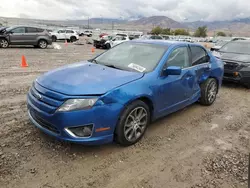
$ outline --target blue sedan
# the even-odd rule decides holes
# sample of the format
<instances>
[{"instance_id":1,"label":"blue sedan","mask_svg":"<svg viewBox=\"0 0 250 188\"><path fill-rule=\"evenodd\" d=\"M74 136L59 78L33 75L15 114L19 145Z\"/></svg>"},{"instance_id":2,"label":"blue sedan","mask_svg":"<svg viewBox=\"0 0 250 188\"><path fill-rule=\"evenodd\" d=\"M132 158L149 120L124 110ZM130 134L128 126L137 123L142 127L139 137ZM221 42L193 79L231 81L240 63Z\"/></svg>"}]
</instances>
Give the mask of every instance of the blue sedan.
<instances>
[{"instance_id":1,"label":"blue sedan","mask_svg":"<svg viewBox=\"0 0 250 188\"><path fill-rule=\"evenodd\" d=\"M36 79L33 84L28 94L27 101L29 117L33 124L44 132L61 140L85 144L102 144L114 141L124 146L128 146L136 143L142 138L150 122L174 112L198 101L203 105L209 106L214 103L219 89L221 85L224 70L222 61L214 57L202 45L181 42L149 40L135 40L133 41L125 42L115 47L88 61L68 65L48 72Z\"/></svg>"}]
</instances>

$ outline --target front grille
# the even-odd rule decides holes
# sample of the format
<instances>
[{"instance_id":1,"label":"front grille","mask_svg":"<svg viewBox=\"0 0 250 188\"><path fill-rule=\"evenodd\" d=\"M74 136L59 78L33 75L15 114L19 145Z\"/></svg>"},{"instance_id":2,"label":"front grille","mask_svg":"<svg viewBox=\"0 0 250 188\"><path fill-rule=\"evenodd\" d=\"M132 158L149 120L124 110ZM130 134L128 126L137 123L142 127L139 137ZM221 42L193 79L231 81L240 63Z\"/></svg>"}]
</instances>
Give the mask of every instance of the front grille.
<instances>
[{"instance_id":1,"label":"front grille","mask_svg":"<svg viewBox=\"0 0 250 188\"><path fill-rule=\"evenodd\" d=\"M224 73L224 77L234 77L233 73Z\"/></svg>"},{"instance_id":2,"label":"front grille","mask_svg":"<svg viewBox=\"0 0 250 188\"><path fill-rule=\"evenodd\" d=\"M40 86L35 87L34 85L33 85L30 90L29 95L28 94L31 103L40 110L50 114L54 113L59 106L61 106L64 101L64 99L62 99L62 95L55 93L55 92L51 94L50 91Z\"/></svg>"},{"instance_id":3,"label":"front grille","mask_svg":"<svg viewBox=\"0 0 250 188\"><path fill-rule=\"evenodd\" d=\"M31 110L30 109L30 114L35 121L42 127L54 133L59 134L60 134L60 131L54 126L49 123L48 122L37 115Z\"/></svg>"},{"instance_id":4,"label":"front grille","mask_svg":"<svg viewBox=\"0 0 250 188\"><path fill-rule=\"evenodd\" d=\"M230 70L234 70L240 65L238 63L228 62L224 62L224 69Z\"/></svg>"}]
</instances>

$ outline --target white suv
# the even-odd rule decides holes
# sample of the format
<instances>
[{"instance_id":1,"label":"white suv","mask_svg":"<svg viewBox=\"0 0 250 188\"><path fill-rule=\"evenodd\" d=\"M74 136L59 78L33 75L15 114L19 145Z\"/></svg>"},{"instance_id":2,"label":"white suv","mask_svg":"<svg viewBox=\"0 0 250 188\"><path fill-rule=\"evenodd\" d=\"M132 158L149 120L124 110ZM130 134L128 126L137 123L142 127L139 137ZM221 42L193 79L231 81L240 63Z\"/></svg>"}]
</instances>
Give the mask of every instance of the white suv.
<instances>
[{"instance_id":1,"label":"white suv","mask_svg":"<svg viewBox=\"0 0 250 188\"><path fill-rule=\"evenodd\" d=\"M55 42L58 40L66 40L71 42L75 42L75 41L79 40L79 36L78 32L77 32L73 30L69 30L67 29L65 30L61 29L63 30L59 30L57 31L51 32L52 37L52 41Z\"/></svg>"}]
</instances>

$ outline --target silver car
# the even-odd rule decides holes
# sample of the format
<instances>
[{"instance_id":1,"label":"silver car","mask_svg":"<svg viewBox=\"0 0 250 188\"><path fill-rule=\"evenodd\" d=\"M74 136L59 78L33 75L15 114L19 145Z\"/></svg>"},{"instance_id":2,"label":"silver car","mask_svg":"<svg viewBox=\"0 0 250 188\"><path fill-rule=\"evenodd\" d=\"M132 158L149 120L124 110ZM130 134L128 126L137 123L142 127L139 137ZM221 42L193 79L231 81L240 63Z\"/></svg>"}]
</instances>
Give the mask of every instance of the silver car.
<instances>
[{"instance_id":1,"label":"silver car","mask_svg":"<svg viewBox=\"0 0 250 188\"><path fill-rule=\"evenodd\" d=\"M16 26L12 27L6 28L4 32L0 33L0 47L5 48L6 48L10 45L32 45L36 47L39 47L43 49L47 48L48 45L52 44L52 40L51 36L47 30L39 28L34 27L22 26Z\"/></svg>"}]
</instances>

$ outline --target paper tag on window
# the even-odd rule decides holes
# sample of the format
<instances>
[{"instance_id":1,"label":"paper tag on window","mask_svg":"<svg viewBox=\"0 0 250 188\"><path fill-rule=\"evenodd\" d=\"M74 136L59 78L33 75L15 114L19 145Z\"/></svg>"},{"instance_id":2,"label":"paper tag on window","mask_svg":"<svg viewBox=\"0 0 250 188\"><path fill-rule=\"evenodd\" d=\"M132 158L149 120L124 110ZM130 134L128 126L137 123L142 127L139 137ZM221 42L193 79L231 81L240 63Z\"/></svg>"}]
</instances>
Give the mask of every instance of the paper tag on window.
<instances>
[{"instance_id":1,"label":"paper tag on window","mask_svg":"<svg viewBox=\"0 0 250 188\"><path fill-rule=\"evenodd\" d=\"M139 65L132 63L131 62L128 66L128 67L138 71L141 72L143 72L147 69Z\"/></svg>"}]
</instances>

